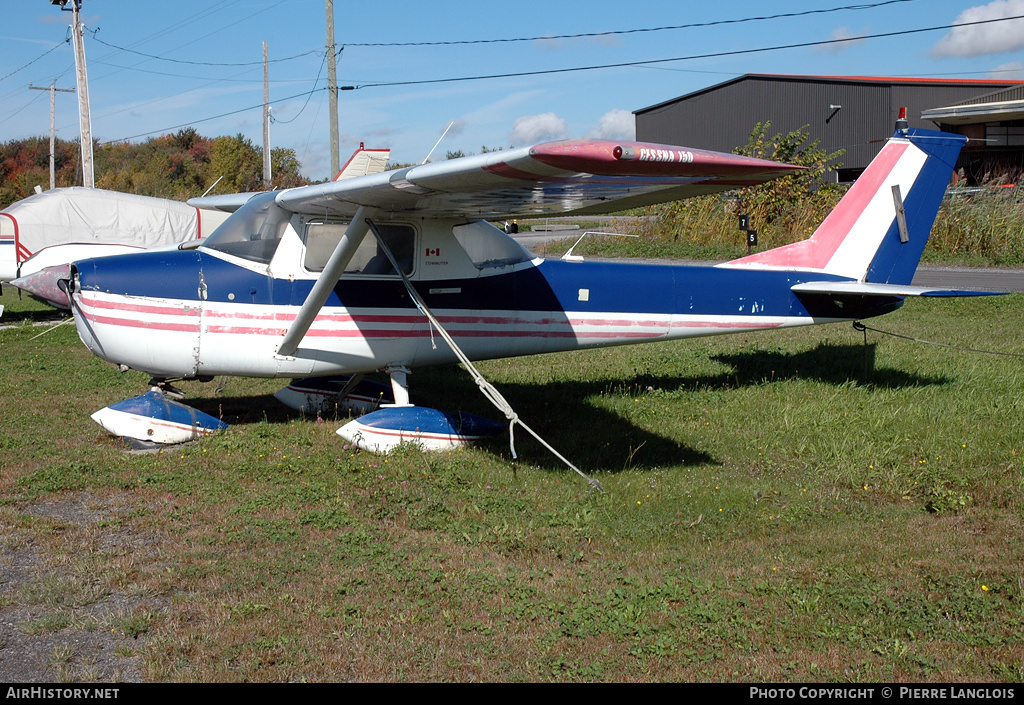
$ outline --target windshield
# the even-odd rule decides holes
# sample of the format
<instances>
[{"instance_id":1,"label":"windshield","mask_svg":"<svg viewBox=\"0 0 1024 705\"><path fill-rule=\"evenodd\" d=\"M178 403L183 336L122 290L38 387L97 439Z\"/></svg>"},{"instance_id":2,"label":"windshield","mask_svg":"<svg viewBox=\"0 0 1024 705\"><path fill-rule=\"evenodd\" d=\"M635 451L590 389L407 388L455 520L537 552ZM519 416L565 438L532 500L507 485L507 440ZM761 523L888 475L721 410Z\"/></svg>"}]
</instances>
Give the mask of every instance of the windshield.
<instances>
[{"instance_id":1,"label":"windshield","mask_svg":"<svg viewBox=\"0 0 1024 705\"><path fill-rule=\"evenodd\" d=\"M275 202L276 193L266 193L254 196L219 226L203 243L203 247L264 264L269 264L279 244L292 213L279 207Z\"/></svg>"}]
</instances>

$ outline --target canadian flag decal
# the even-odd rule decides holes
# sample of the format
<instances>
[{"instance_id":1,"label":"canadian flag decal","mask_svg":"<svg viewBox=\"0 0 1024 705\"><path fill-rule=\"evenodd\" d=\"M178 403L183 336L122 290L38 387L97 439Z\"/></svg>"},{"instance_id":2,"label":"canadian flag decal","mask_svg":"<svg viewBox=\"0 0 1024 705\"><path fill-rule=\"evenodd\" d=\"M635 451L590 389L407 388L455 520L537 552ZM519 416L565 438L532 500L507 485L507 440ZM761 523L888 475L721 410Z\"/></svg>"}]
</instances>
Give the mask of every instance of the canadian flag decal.
<instances>
[{"instance_id":1,"label":"canadian flag decal","mask_svg":"<svg viewBox=\"0 0 1024 705\"><path fill-rule=\"evenodd\" d=\"M426 248L426 256L440 256L440 248Z\"/></svg>"}]
</instances>

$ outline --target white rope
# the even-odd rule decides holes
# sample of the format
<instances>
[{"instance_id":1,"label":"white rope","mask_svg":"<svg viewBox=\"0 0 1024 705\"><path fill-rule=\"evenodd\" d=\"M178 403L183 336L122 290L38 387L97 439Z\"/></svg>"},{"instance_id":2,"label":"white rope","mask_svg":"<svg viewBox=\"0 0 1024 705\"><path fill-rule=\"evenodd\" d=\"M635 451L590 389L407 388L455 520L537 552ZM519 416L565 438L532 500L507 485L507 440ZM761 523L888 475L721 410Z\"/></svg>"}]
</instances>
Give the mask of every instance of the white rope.
<instances>
[{"instance_id":1,"label":"white rope","mask_svg":"<svg viewBox=\"0 0 1024 705\"><path fill-rule=\"evenodd\" d=\"M74 318L67 318L52 326L35 336L29 339L30 342L35 340L40 337L62 326L74 323Z\"/></svg>"},{"instance_id":2,"label":"white rope","mask_svg":"<svg viewBox=\"0 0 1024 705\"><path fill-rule=\"evenodd\" d=\"M431 325L451 348L457 357L474 379L483 395L509 419L509 430L510 448L513 460L517 458L514 446L514 436L513 431L516 424L521 426L554 455L566 465L586 480L593 489L604 490L599 481L588 476L556 450L519 418L517 413L499 391L487 381L433 314L413 286L407 275L399 266L390 249L381 237L372 221L367 219L367 223L395 270L400 274L407 291L419 310L425 315Z\"/></svg>"}]
</instances>

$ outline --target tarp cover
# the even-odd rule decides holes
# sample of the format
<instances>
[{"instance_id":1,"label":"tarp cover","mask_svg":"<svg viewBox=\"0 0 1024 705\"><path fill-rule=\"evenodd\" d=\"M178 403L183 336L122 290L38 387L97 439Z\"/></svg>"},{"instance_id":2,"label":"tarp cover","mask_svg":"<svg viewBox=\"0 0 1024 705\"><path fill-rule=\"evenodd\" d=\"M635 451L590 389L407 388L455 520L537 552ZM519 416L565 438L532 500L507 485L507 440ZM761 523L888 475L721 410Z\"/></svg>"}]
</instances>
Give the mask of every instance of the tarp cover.
<instances>
[{"instance_id":1,"label":"tarp cover","mask_svg":"<svg viewBox=\"0 0 1024 705\"><path fill-rule=\"evenodd\" d=\"M70 187L44 191L12 204L1 212L13 217L17 224L20 261L26 253L35 253L46 247L69 243L97 243L126 245L143 248L163 246L191 240L210 233L200 231L200 215L196 208L177 201L82 187Z\"/></svg>"}]
</instances>

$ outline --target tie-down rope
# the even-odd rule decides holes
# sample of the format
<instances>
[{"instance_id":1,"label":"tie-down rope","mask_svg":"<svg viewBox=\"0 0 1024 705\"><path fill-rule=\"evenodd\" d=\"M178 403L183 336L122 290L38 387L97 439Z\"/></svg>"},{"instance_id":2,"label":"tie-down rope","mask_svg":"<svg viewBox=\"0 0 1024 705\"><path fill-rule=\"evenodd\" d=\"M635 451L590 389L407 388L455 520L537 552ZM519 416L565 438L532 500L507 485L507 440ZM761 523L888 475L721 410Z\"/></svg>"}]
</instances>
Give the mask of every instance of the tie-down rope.
<instances>
[{"instance_id":1,"label":"tie-down rope","mask_svg":"<svg viewBox=\"0 0 1024 705\"><path fill-rule=\"evenodd\" d=\"M509 437L512 459L517 459L514 443L514 428L517 423L566 465L586 480L591 487L598 490L604 490L599 481L588 476L556 450L522 420L504 397L479 371L456 343L454 339L441 324L412 285L404 270L400 267L390 249L377 230L372 220L366 219L367 224L394 268L400 275L407 291L419 310L423 313L433 327L451 348L460 361L473 377L484 396L497 408L502 412L509 421ZM432 344L435 350L437 345L432 340Z\"/></svg>"}]
</instances>

